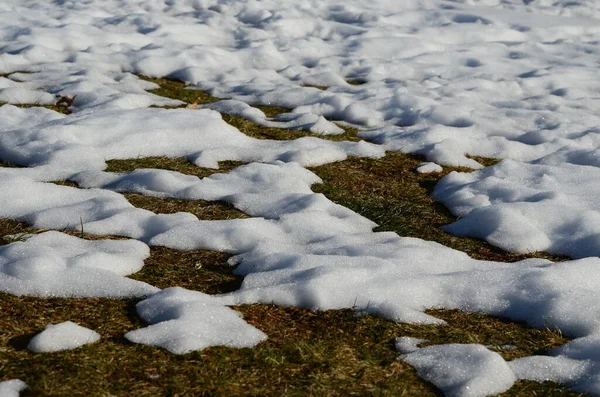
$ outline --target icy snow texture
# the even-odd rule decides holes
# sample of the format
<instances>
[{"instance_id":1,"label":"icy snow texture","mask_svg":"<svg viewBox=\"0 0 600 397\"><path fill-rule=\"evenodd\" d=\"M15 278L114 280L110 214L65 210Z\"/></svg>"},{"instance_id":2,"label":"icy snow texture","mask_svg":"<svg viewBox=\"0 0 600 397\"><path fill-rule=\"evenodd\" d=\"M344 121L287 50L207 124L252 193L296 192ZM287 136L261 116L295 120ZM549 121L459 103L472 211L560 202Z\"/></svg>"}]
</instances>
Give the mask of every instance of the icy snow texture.
<instances>
[{"instance_id":1,"label":"icy snow texture","mask_svg":"<svg viewBox=\"0 0 600 397\"><path fill-rule=\"evenodd\" d=\"M402 360L416 367L417 374L421 377L437 386L449 397L479 397L498 394L509 389L517 379L511 369L500 355L487 349L483 345L469 344L448 344L444 345L428 346L401 356Z\"/></svg>"},{"instance_id":2,"label":"icy snow texture","mask_svg":"<svg viewBox=\"0 0 600 397\"><path fill-rule=\"evenodd\" d=\"M245 322L239 313L224 306L218 299L199 292L186 290L178 287L173 287L162 291L137 304L137 310L140 316L151 325L145 328L127 333L125 337L132 342L160 346L176 354L182 354L203 349L210 346L226 346L238 348L254 346L267 338L265 334Z\"/></svg>"},{"instance_id":3,"label":"icy snow texture","mask_svg":"<svg viewBox=\"0 0 600 397\"><path fill-rule=\"evenodd\" d=\"M46 326L45 330L33 337L28 345L28 349L36 353L42 353L53 352L72 349L88 344L94 343L100 339L100 335L96 332L69 321L58 324L50 324Z\"/></svg>"},{"instance_id":4,"label":"icy snow texture","mask_svg":"<svg viewBox=\"0 0 600 397\"><path fill-rule=\"evenodd\" d=\"M143 260L149 256L149 248L144 244L137 241L89 241L57 232L47 232L31 236L22 242L16 242L0 247L0 291L21 295L28 295L44 297L140 297L155 293L158 289L148 284L124 277L141 269L143 265Z\"/></svg>"},{"instance_id":5,"label":"icy snow texture","mask_svg":"<svg viewBox=\"0 0 600 397\"><path fill-rule=\"evenodd\" d=\"M5 381L0 382L0 396L5 397L19 397L20 392L27 388L27 385L23 381L16 379Z\"/></svg>"},{"instance_id":6,"label":"icy snow texture","mask_svg":"<svg viewBox=\"0 0 600 397\"><path fill-rule=\"evenodd\" d=\"M0 90L22 90L21 99L35 102L43 94L78 96L72 110L134 108L174 102L144 92L154 84L134 79L127 71L154 76L168 75L195 84L216 96L246 103L273 104L293 108L293 114L311 118L322 116L374 128L364 134L396 150L419 152L438 163L477 166L463 154L531 160L564 148L587 148L598 124L598 106L596 72L599 6L592 0L572 2L471 1L446 3L433 0L354 2L345 5L329 2L241 1L178 1L166 6L160 2L143 3L125 0L95 1L76 6L49 4L35 1L8 0L3 3L0 36L0 72L29 71L33 74L18 73L0 82ZM349 85L346 80L367 82L361 86ZM308 85L330 87L325 91ZM319 127L318 132L332 133Z\"/></svg>"}]
</instances>

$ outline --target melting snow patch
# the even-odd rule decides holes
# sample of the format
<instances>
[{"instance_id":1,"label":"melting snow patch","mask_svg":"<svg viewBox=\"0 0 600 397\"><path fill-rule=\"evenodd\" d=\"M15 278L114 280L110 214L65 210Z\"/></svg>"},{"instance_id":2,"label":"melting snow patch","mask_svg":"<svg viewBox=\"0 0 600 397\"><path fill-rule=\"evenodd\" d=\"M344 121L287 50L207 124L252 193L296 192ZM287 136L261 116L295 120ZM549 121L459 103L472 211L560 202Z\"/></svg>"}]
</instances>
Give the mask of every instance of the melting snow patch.
<instances>
[{"instance_id":1,"label":"melting snow patch","mask_svg":"<svg viewBox=\"0 0 600 397\"><path fill-rule=\"evenodd\" d=\"M577 258L600 255L600 200L600 168L573 164L550 165L521 163L509 160L505 160L494 166L471 173L452 173L442 179L435 188L433 196L449 207L453 213L463 218L443 229L454 234L482 238L508 251L523 253L538 251L547 251Z\"/></svg>"},{"instance_id":2,"label":"melting snow patch","mask_svg":"<svg viewBox=\"0 0 600 397\"><path fill-rule=\"evenodd\" d=\"M403 354L411 353L420 349L418 345L422 343L427 342L427 340L420 339L411 337L400 337L396 338L395 345L397 351Z\"/></svg>"},{"instance_id":3,"label":"melting snow patch","mask_svg":"<svg viewBox=\"0 0 600 397\"><path fill-rule=\"evenodd\" d=\"M187 290L177 287L173 287L162 291L137 304L138 314L146 321L152 325L142 329L129 332L124 336L132 342L162 347L176 354L183 354L213 346L226 346L235 348L252 347L268 338L265 334L245 322L239 313L227 307L217 298L199 292Z\"/></svg>"},{"instance_id":4,"label":"melting snow patch","mask_svg":"<svg viewBox=\"0 0 600 397\"><path fill-rule=\"evenodd\" d=\"M443 168L439 165L435 163L431 162L425 162L427 163L422 163L417 167L416 171L421 174L426 173L438 173L443 171Z\"/></svg>"},{"instance_id":5,"label":"melting snow patch","mask_svg":"<svg viewBox=\"0 0 600 397\"><path fill-rule=\"evenodd\" d=\"M0 382L0 396L5 397L19 397L19 393L27 388L27 384L23 381L16 379L5 381Z\"/></svg>"},{"instance_id":6,"label":"melting snow patch","mask_svg":"<svg viewBox=\"0 0 600 397\"><path fill-rule=\"evenodd\" d=\"M532 356L511 360L508 364L518 378L528 380L539 382L551 381L563 384L571 385L577 380L584 380L586 374L593 365L591 362L583 360L576 360L560 356Z\"/></svg>"},{"instance_id":7,"label":"melting snow patch","mask_svg":"<svg viewBox=\"0 0 600 397\"><path fill-rule=\"evenodd\" d=\"M57 232L52 231L31 236L22 242L16 242L0 247L0 291L21 295L45 297L137 297L146 296L159 290L149 284L123 277L142 269L144 259L149 256L149 247L140 242L132 240L128 241L101 240L89 241Z\"/></svg>"},{"instance_id":8,"label":"melting snow patch","mask_svg":"<svg viewBox=\"0 0 600 397\"><path fill-rule=\"evenodd\" d=\"M402 360L415 367L417 371L417 375L430 382L442 390L447 397L477 397L497 394L508 390L517 379L505 360L498 354L489 350L482 345L472 344L445 344L425 347L401 356Z\"/></svg>"},{"instance_id":9,"label":"melting snow patch","mask_svg":"<svg viewBox=\"0 0 600 397\"><path fill-rule=\"evenodd\" d=\"M28 345L28 349L36 353L40 353L53 352L72 349L88 344L94 343L100 339L100 335L96 332L69 321L53 325L51 324L46 326L45 330L33 337Z\"/></svg>"}]
</instances>

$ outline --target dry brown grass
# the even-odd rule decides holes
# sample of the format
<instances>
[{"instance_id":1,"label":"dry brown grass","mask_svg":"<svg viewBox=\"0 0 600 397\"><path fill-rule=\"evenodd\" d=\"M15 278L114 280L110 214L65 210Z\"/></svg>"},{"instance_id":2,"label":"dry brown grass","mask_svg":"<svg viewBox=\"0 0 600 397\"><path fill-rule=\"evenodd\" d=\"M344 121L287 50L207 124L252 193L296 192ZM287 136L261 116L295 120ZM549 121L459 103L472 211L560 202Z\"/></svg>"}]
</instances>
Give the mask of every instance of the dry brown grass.
<instances>
[{"instance_id":1,"label":"dry brown grass","mask_svg":"<svg viewBox=\"0 0 600 397\"><path fill-rule=\"evenodd\" d=\"M490 346L507 359L542 353L568 341L558 331L536 330L525 325L481 314L432 309L428 313L447 321L446 326L396 324L371 315L358 316L351 310L318 312L260 304L237 307L247 321L266 333L270 338L253 349L210 348L200 352L177 356L157 348L129 343L122 334L145 325L135 313L135 300L87 299L44 299L0 294L0 380L19 378L31 385L23 396L220 396L241 395L264 396L344 396L348 395L407 396L436 396L440 392L416 376L413 368L397 359L394 343L395 337L410 336L428 340L428 344L451 343L478 343ZM391 152L383 159L354 159L313 168L325 183L314 188L332 199L378 222L381 230L393 230L402 235L430 239L464 251L477 258L510 261L522 258L501 251L479 240L454 237L437 228L455 219L447 210L428 196L439 175L419 175L414 170L421 159ZM233 275L225 254L207 251L180 251L153 246L145 267L131 277L164 288L176 285L212 294L232 291L240 287L241 278ZM29 338L49 324L69 320L100 332L102 339L94 344L70 351L35 355L26 349ZM246 216L226 204L160 199L129 194L127 198L135 205L160 213L191 212L203 219L226 219ZM183 159L148 158L109 162L109 171L124 172L139 168L162 168L202 177L232 169L241 163L222 162L220 170L200 169ZM518 382L505 396L576 396L554 383ZM262 138L283 139L306 135L301 132L262 128L242 119L223 117L249 135ZM194 101L201 93L184 89L182 83L154 79L164 87L154 93L181 99L185 90L186 102ZM31 231L24 223L0 219L0 237Z\"/></svg>"},{"instance_id":2,"label":"dry brown grass","mask_svg":"<svg viewBox=\"0 0 600 397\"><path fill-rule=\"evenodd\" d=\"M424 159L418 157L396 152L388 152L383 159L355 158L310 169L323 179L323 184L313 186L313 190L324 194L330 199L359 213L379 224L377 231L393 231L402 236L415 237L438 242L442 244L462 251L477 259L512 262L529 257L542 257L557 261L566 258L541 252L527 255L519 255L508 253L481 240L472 238L457 237L443 231L438 227L454 222L457 218L450 213L446 207L429 197L437 181L452 170L463 171L471 171L467 169L446 167L442 173L426 174L419 174L415 170Z\"/></svg>"}]
</instances>

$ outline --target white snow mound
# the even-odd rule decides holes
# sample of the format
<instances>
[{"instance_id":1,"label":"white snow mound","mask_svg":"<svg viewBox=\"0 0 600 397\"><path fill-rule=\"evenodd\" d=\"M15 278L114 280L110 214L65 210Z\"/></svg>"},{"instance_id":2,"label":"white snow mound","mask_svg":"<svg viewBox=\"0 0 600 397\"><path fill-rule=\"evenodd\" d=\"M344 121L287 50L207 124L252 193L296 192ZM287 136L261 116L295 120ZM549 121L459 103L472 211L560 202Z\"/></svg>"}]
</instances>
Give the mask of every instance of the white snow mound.
<instances>
[{"instance_id":1,"label":"white snow mound","mask_svg":"<svg viewBox=\"0 0 600 397\"><path fill-rule=\"evenodd\" d=\"M132 342L162 347L176 354L183 354L204 349L211 346L226 346L235 348L252 347L256 345L267 338L265 334L245 322L239 313L223 305L218 299L202 293L177 287L173 287L162 291L137 304L138 314L151 325L142 329L129 332L124 336Z\"/></svg>"},{"instance_id":2,"label":"white snow mound","mask_svg":"<svg viewBox=\"0 0 600 397\"><path fill-rule=\"evenodd\" d=\"M45 330L33 337L28 346L29 350L36 353L41 353L54 352L72 349L88 344L94 343L100 339L100 335L94 331L81 326L70 321L68 321L58 324L51 324L46 326Z\"/></svg>"}]
</instances>

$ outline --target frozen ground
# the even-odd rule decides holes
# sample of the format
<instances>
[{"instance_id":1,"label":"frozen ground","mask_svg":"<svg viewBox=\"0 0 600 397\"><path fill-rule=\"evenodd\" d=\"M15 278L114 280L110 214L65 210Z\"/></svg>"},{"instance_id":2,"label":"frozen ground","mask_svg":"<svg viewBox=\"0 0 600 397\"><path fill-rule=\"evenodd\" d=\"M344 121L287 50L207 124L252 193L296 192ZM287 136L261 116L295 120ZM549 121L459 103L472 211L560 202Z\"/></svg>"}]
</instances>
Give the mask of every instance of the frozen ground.
<instances>
[{"instance_id":1,"label":"frozen ground","mask_svg":"<svg viewBox=\"0 0 600 397\"><path fill-rule=\"evenodd\" d=\"M479 396L505 391L516 379L555 380L581 392L600 393L600 208L597 201L600 93L600 5L595 0L333 1L90 0L82 1L3 0L0 7L0 101L16 104L50 104L59 96L76 96L68 116L40 108L0 107L0 159L26 168L0 168L0 217L21 220L40 228L84 230L93 234L126 236L133 240L92 242L50 231L0 249L0 291L39 296L147 297L137 305L139 313L151 326L127 334L128 339L182 353L215 345L246 347L259 343L266 336L240 319L227 305L261 302L321 309L355 308L377 313L394 321L441 323L423 311L431 307L474 310L524 321L535 327L557 327L575 340L545 355L507 361L479 345L444 345L421 348L401 341L402 359L416 366L420 374L452 396ZM462 219L445 228L454 234L479 237L507 250L523 253L544 250L577 259L559 263L531 259L512 264L480 261L436 243L373 232L374 223L310 190L320 178L302 167L343 160L349 156L382 157L387 149L420 154L430 161L417 172L436 172L444 164L483 168L470 155L508 159L472 173L451 173L438 184L433 194ZM125 277L143 267L149 244L184 250L201 248L227 252L245 280L239 292L213 297L177 288L163 290ZM225 200L252 217L243 220L207 221L188 213L160 215L131 206L120 192L194 200ZM230 172L202 179L173 172L148 169L119 174L105 172L106 160L149 156L185 157L198 166L215 168L224 159L250 163ZM317 136L282 142L251 139L223 121L219 112L236 114L264 126L301 129L325 135L343 132L331 119L359 126L365 142L331 142ZM180 104L145 92L156 86L133 75L177 78L224 99L205 108L169 110L148 107ZM251 104L282 105L293 110L272 120ZM22 383L0 383L0 390L17 394ZM47 183L65 178L77 182L81 189Z\"/></svg>"}]
</instances>

